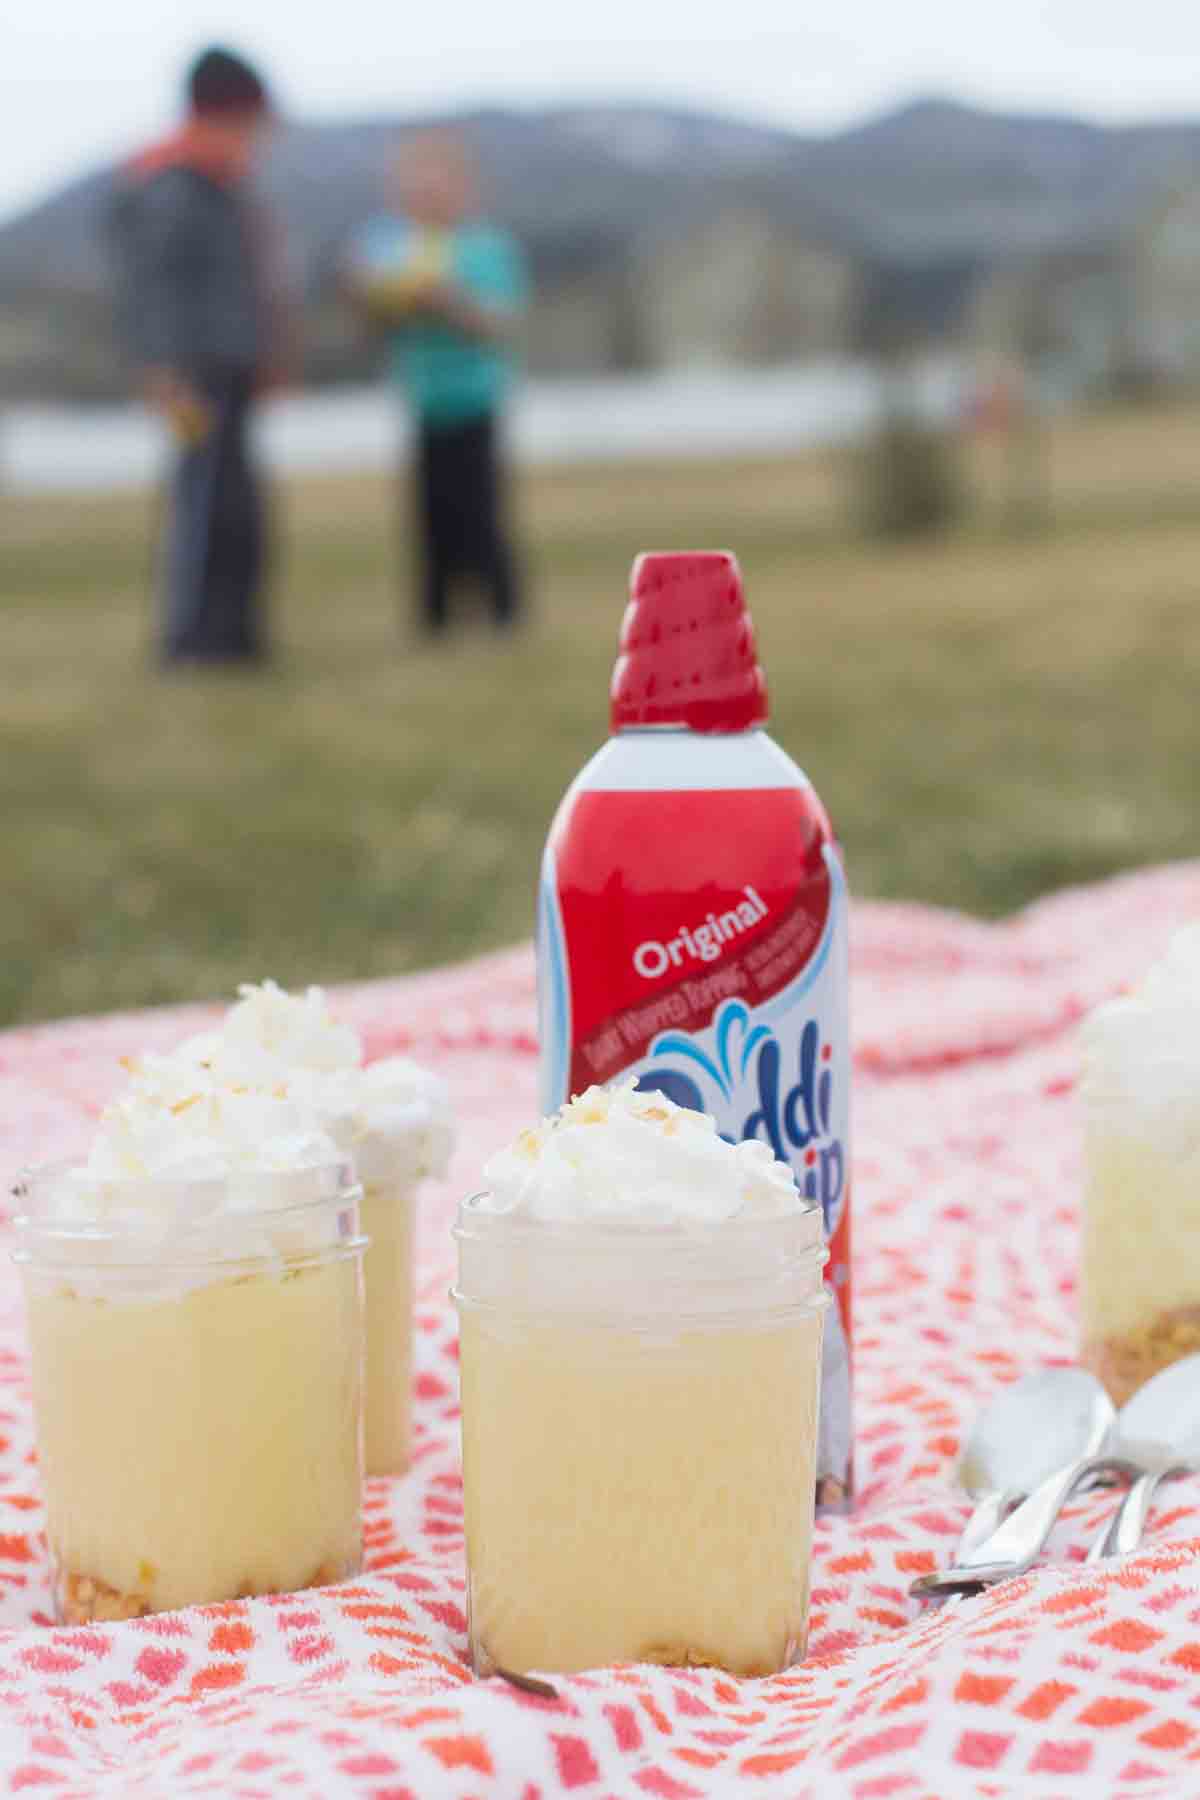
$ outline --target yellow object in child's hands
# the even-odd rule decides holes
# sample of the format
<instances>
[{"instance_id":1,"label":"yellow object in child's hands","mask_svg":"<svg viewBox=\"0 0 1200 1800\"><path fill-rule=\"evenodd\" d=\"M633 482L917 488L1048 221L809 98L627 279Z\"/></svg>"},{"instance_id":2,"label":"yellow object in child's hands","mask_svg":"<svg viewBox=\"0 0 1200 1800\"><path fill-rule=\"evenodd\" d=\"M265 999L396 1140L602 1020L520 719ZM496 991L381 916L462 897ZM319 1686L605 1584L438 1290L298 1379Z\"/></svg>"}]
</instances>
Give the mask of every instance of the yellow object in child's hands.
<instances>
[{"instance_id":1,"label":"yellow object in child's hands","mask_svg":"<svg viewBox=\"0 0 1200 1800\"><path fill-rule=\"evenodd\" d=\"M213 424L211 409L196 396L180 396L169 408L168 421L173 434L179 443L187 448L195 448L203 444L210 434Z\"/></svg>"},{"instance_id":2,"label":"yellow object in child's hands","mask_svg":"<svg viewBox=\"0 0 1200 1800\"><path fill-rule=\"evenodd\" d=\"M418 309L430 295L445 284L450 272L450 236L445 231L413 230L405 234L403 253L399 260L364 270L357 279L358 292L366 309L382 321L392 320Z\"/></svg>"},{"instance_id":3,"label":"yellow object in child's hands","mask_svg":"<svg viewBox=\"0 0 1200 1800\"><path fill-rule=\"evenodd\" d=\"M214 415L212 406L188 378L169 368L157 367L146 370L143 377L142 388L144 401L164 422L178 444L186 448L193 448L205 442L213 427Z\"/></svg>"}]
</instances>

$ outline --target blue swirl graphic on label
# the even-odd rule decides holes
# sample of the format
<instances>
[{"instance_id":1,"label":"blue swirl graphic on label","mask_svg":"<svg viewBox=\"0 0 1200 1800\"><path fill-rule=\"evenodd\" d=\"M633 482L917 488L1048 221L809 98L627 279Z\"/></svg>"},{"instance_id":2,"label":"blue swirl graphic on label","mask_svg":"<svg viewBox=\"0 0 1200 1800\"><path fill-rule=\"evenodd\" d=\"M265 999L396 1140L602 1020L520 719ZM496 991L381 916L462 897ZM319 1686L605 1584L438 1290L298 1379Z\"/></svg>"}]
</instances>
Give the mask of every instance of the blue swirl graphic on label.
<instances>
[{"instance_id":1,"label":"blue swirl graphic on label","mask_svg":"<svg viewBox=\"0 0 1200 1800\"><path fill-rule=\"evenodd\" d=\"M752 1009L739 997L723 1002L708 1028L695 1034L674 1030L656 1036L645 1059L636 1066L639 1088L663 1093L678 1104L712 1114L727 1141L756 1138L767 1143L777 1158L788 1163L803 1194L821 1205L828 1233L836 1229L845 1198L848 1059L845 1011L844 962L834 949L843 950L846 909L844 877L835 851L825 851L831 878L830 912L815 953L798 977L762 1007Z\"/></svg>"}]
</instances>

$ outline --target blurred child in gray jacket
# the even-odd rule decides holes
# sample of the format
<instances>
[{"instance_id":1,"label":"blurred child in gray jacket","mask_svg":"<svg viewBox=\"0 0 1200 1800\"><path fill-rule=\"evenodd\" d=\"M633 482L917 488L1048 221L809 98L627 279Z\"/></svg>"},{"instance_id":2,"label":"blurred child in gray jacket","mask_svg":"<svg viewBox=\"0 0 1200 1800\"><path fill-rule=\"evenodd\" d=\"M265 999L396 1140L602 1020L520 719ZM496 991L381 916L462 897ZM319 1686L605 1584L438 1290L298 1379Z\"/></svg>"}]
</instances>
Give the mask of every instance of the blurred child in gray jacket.
<instances>
[{"instance_id":1,"label":"blurred child in gray jacket","mask_svg":"<svg viewBox=\"0 0 1200 1800\"><path fill-rule=\"evenodd\" d=\"M248 194L249 176L270 115L265 83L246 62L218 47L198 57L187 78L187 114L179 131L136 156L121 173L112 213L113 237L119 260L125 333L147 405L165 421L177 446L166 536L161 654L166 662L223 663L258 660L267 650L261 598L264 557L263 509L247 439L253 401L279 352L263 227Z\"/></svg>"}]
</instances>

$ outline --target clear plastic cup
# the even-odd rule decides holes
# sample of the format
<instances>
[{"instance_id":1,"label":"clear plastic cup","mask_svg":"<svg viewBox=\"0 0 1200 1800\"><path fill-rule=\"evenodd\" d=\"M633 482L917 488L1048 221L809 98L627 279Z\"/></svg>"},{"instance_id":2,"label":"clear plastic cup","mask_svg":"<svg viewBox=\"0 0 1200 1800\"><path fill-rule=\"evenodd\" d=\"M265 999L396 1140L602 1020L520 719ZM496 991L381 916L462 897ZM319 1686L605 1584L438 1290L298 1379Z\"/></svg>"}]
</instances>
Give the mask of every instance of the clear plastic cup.
<instances>
[{"instance_id":1,"label":"clear plastic cup","mask_svg":"<svg viewBox=\"0 0 1200 1800\"><path fill-rule=\"evenodd\" d=\"M364 1314L358 1190L345 1163L280 1173L238 1175L235 1181L150 1179L106 1185L104 1218L71 1216L71 1187L62 1168L35 1170L18 1182L15 1259L22 1269L27 1307L35 1417L58 1615L65 1622L131 1617L183 1605L323 1585L352 1575L360 1568Z\"/></svg>"},{"instance_id":2,"label":"clear plastic cup","mask_svg":"<svg viewBox=\"0 0 1200 1800\"><path fill-rule=\"evenodd\" d=\"M471 1650L477 1672L566 1672L623 1661L719 1667L741 1675L766 1675L802 1657L806 1644L826 1251L817 1208L774 1218L657 1229L537 1220L486 1211L475 1197L460 1206L458 1223L463 1453Z\"/></svg>"}]
</instances>

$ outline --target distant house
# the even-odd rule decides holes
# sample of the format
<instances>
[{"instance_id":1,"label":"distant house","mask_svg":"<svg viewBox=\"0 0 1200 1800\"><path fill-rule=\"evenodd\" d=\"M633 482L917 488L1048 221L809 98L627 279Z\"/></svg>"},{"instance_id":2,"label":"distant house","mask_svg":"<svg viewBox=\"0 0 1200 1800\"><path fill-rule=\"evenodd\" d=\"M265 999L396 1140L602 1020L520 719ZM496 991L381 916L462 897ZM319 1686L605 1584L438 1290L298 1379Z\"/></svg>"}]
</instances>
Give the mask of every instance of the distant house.
<instances>
[{"instance_id":1,"label":"distant house","mask_svg":"<svg viewBox=\"0 0 1200 1800\"><path fill-rule=\"evenodd\" d=\"M1129 241L1127 274L1132 356L1139 371L1152 379L1200 383L1200 175L1198 171L1187 184L1179 184L1147 210L1135 225Z\"/></svg>"},{"instance_id":2,"label":"distant house","mask_svg":"<svg viewBox=\"0 0 1200 1800\"><path fill-rule=\"evenodd\" d=\"M978 355L1011 357L1053 370L1071 392L1105 391L1121 383L1129 363L1130 323L1126 257L1122 244L1101 241L1056 249L1032 261L995 267L981 278L970 301L964 334L967 349Z\"/></svg>"},{"instance_id":3,"label":"distant house","mask_svg":"<svg viewBox=\"0 0 1200 1800\"><path fill-rule=\"evenodd\" d=\"M534 294L523 332L526 365L536 374L595 374L628 370L641 365L643 353L638 326L628 243L615 235L599 233L537 243L533 247Z\"/></svg>"},{"instance_id":4,"label":"distant house","mask_svg":"<svg viewBox=\"0 0 1200 1800\"><path fill-rule=\"evenodd\" d=\"M1128 260L1123 243L1112 244L1064 250L1045 259L1035 282L1032 310L1027 320L1026 351L1062 370L1074 387L1096 390L1118 387L1130 372L1131 324L1128 282Z\"/></svg>"},{"instance_id":5,"label":"distant house","mask_svg":"<svg viewBox=\"0 0 1200 1800\"><path fill-rule=\"evenodd\" d=\"M1105 392L1128 385L1200 384L1200 171L1160 182L1108 221L1088 225L1073 239L1024 262L993 267L978 283L968 311L965 341L974 352L1009 354L1038 360L1057 372L1071 391Z\"/></svg>"},{"instance_id":6,"label":"distant house","mask_svg":"<svg viewBox=\"0 0 1200 1800\"><path fill-rule=\"evenodd\" d=\"M851 342L855 352L874 359L901 359L953 343L960 334L976 273L976 264L967 258L941 256L904 260L871 258L864 263L857 289Z\"/></svg>"},{"instance_id":7,"label":"distant house","mask_svg":"<svg viewBox=\"0 0 1200 1800\"><path fill-rule=\"evenodd\" d=\"M965 311L963 337L967 348L977 356L1003 358L1025 354L1038 308L1037 270L1027 262L1004 262L981 273L969 297Z\"/></svg>"},{"instance_id":8,"label":"distant house","mask_svg":"<svg viewBox=\"0 0 1200 1800\"><path fill-rule=\"evenodd\" d=\"M122 391L127 379L115 337L111 303L106 293L90 290L44 289L33 284L0 292L0 397L7 400L45 397L87 401L110 398Z\"/></svg>"},{"instance_id":9,"label":"distant house","mask_svg":"<svg viewBox=\"0 0 1200 1800\"><path fill-rule=\"evenodd\" d=\"M847 255L782 223L762 205L733 203L711 213L665 223L662 230L641 240L633 262L633 288L644 361L651 367L668 368L763 364L831 356L848 346L855 287L855 267Z\"/></svg>"}]
</instances>

